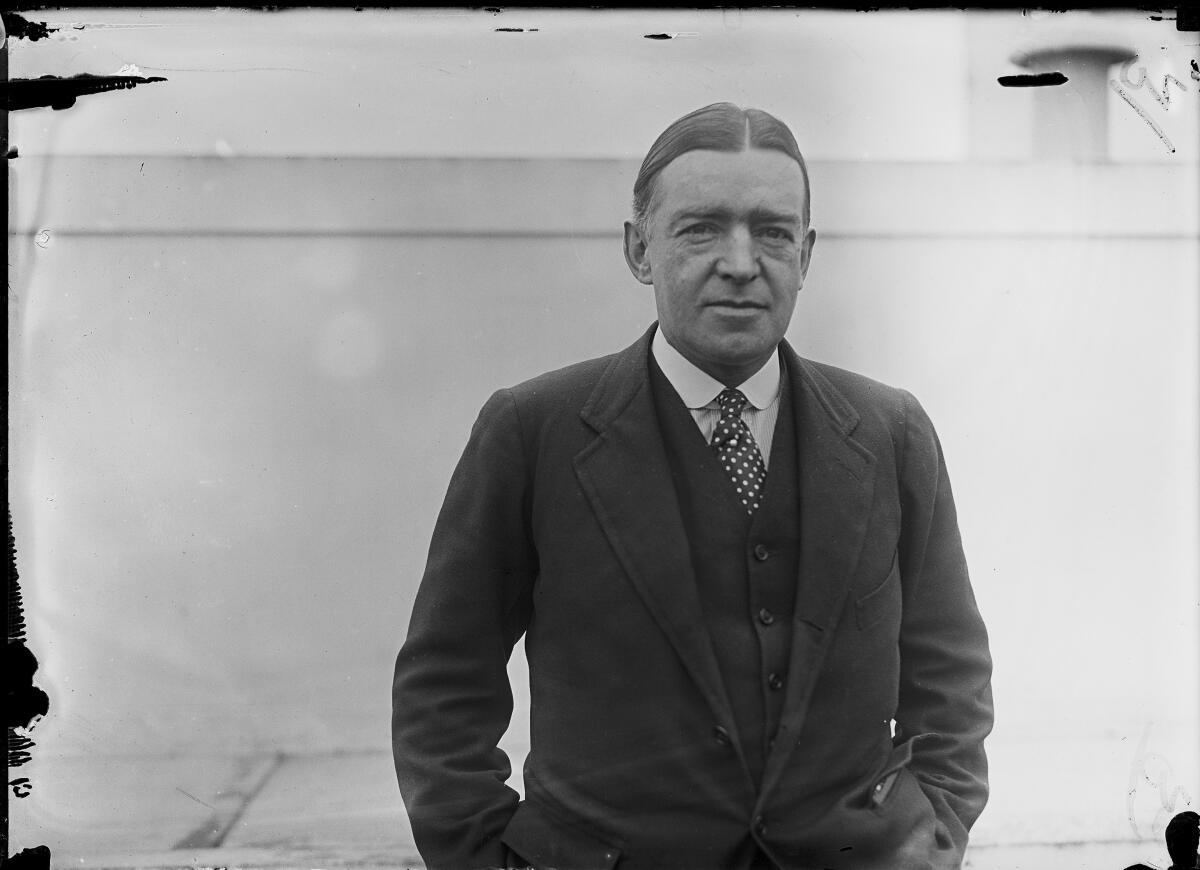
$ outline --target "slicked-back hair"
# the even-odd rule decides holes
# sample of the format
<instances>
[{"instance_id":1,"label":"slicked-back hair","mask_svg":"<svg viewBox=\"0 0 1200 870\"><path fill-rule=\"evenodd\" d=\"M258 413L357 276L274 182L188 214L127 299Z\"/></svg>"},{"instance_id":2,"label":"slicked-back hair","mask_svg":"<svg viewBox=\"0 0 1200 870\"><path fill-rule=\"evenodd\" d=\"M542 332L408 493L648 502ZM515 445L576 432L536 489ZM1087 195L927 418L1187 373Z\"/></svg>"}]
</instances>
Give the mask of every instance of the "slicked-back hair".
<instances>
[{"instance_id":1,"label":"slicked-back hair","mask_svg":"<svg viewBox=\"0 0 1200 870\"><path fill-rule=\"evenodd\" d=\"M809 226L811 193L806 164L795 139L787 125L769 113L756 108L743 108L728 102L719 102L698 109L678 119L665 129L651 147L642 164L633 188L633 221L644 233L647 228L657 175L672 161L687 152L695 150L710 150L724 152L738 152L752 148L780 151L795 160L800 167L805 187L803 214L804 227Z\"/></svg>"}]
</instances>

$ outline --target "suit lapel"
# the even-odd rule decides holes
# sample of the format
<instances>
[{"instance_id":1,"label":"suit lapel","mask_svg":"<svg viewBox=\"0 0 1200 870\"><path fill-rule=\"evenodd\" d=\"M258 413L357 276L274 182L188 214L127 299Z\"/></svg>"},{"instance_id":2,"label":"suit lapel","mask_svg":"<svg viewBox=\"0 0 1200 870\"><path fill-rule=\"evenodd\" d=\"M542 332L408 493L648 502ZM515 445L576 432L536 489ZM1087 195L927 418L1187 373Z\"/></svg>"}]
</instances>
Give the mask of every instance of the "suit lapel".
<instances>
[{"instance_id":1,"label":"suit lapel","mask_svg":"<svg viewBox=\"0 0 1200 870\"><path fill-rule=\"evenodd\" d=\"M625 573L672 644L720 723L731 731L732 745L740 750L731 709L707 630L695 583L689 547L649 383L648 356L653 327L639 341L615 357L579 413L598 436L575 457L575 470L582 488ZM796 743L862 547L873 496L875 457L850 436L859 420L856 412L814 367L802 360L783 342L783 356L792 390L798 449L801 543L792 648L779 734L768 757L759 798L760 805L775 785Z\"/></svg>"},{"instance_id":2,"label":"suit lapel","mask_svg":"<svg viewBox=\"0 0 1200 870\"><path fill-rule=\"evenodd\" d=\"M668 638L720 722L731 732L733 746L739 747L729 700L724 688L695 585L689 545L655 409L648 374L648 356L653 327L637 343L615 357L580 413L598 435L575 459L576 476L625 573Z\"/></svg>"},{"instance_id":3,"label":"suit lapel","mask_svg":"<svg viewBox=\"0 0 1200 870\"><path fill-rule=\"evenodd\" d=\"M786 695L778 734L765 768L760 800L775 786L797 741L822 664L837 625L851 577L861 551L872 502L876 458L850 437L859 420L857 413L813 366L799 358L785 341L783 354L792 387L798 446L800 537L799 572Z\"/></svg>"}]
</instances>

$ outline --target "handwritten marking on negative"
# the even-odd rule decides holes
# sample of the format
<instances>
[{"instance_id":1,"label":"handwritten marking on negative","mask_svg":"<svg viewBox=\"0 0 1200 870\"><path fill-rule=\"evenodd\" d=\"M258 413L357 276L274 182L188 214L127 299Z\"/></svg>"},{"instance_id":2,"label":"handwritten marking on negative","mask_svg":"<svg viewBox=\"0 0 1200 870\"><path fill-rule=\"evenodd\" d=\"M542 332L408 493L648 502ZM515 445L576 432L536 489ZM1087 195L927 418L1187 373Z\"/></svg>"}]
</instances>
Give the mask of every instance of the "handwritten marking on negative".
<instances>
[{"instance_id":1,"label":"handwritten marking on negative","mask_svg":"<svg viewBox=\"0 0 1200 870\"><path fill-rule=\"evenodd\" d=\"M1134 62L1131 60L1123 65L1118 79L1110 79L1109 87L1123 99L1143 120L1163 143L1170 153L1176 153L1174 145L1160 126L1131 95L1130 91L1147 90L1164 112L1171 109L1171 85L1175 86L1179 91L1186 94L1189 89L1185 83L1173 75L1167 74L1163 76L1161 91L1151 82L1144 66L1138 67L1138 77L1136 81L1130 79L1129 74ZM1192 60L1190 79L1200 83L1200 66Z\"/></svg>"}]
</instances>

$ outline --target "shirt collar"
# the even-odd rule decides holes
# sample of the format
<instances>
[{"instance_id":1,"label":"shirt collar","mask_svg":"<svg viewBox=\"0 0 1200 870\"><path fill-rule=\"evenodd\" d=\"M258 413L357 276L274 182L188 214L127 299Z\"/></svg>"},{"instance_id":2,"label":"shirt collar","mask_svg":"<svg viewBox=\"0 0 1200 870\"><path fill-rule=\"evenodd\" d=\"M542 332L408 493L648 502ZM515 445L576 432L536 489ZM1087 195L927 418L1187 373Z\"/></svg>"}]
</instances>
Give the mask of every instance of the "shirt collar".
<instances>
[{"instance_id":1,"label":"shirt collar","mask_svg":"<svg viewBox=\"0 0 1200 870\"><path fill-rule=\"evenodd\" d=\"M659 328L653 337L651 349L655 359L663 373L689 409L703 408L714 402L716 398L726 387L687 359L669 343ZM745 395L752 406L760 410L767 408L778 399L781 377L779 356L776 351L757 372L737 387Z\"/></svg>"}]
</instances>

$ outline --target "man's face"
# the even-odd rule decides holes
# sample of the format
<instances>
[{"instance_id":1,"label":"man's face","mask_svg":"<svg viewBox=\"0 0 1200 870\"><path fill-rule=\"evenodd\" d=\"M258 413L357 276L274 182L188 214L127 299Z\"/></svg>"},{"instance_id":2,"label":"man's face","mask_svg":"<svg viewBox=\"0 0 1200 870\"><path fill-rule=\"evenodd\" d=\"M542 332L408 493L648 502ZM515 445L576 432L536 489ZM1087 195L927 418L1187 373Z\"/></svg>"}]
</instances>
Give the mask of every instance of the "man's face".
<instances>
[{"instance_id":1,"label":"man's face","mask_svg":"<svg viewBox=\"0 0 1200 870\"><path fill-rule=\"evenodd\" d=\"M815 234L803 220L807 192L799 165L786 154L774 150L750 149L739 152L696 150L685 153L666 166L657 177L645 233L630 222L625 225L625 255L636 279L653 285L660 327L668 341L695 365L727 385L738 385L764 364L785 334L808 267Z\"/></svg>"}]
</instances>

